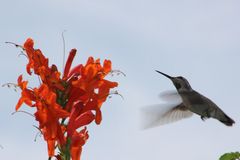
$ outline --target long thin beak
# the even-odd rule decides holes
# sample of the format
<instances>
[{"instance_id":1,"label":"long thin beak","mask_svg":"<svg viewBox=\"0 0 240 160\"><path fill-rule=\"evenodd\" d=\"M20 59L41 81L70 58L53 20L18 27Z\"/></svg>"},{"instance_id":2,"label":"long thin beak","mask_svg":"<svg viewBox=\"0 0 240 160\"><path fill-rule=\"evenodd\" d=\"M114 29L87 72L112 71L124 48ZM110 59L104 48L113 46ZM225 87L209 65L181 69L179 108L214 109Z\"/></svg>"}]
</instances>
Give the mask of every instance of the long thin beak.
<instances>
[{"instance_id":1,"label":"long thin beak","mask_svg":"<svg viewBox=\"0 0 240 160\"><path fill-rule=\"evenodd\" d=\"M157 70L154 70L159 73L172 80L174 78L164 73Z\"/></svg>"}]
</instances>

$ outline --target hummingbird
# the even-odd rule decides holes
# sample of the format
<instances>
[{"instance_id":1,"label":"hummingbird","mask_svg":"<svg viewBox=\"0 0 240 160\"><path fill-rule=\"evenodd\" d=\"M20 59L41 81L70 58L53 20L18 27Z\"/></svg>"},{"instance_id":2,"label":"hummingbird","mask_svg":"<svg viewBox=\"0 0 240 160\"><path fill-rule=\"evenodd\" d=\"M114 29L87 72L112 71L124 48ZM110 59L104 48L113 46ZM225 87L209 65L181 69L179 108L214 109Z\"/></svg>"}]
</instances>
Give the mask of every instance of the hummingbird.
<instances>
[{"instance_id":1,"label":"hummingbird","mask_svg":"<svg viewBox=\"0 0 240 160\"><path fill-rule=\"evenodd\" d=\"M213 101L194 90L189 83L186 78L185 78L181 76L173 77L166 74L157 70L155 71L159 73L171 80L175 87L177 91L177 92L170 93L166 96L180 96L180 103L176 104L168 109L168 111L163 114L162 114L160 110L159 105L156 105L149 108L146 107L144 111L147 116L148 113L148 119L150 118L149 122L148 123L144 128L148 128L168 123L179 120L185 118L191 117L194 113L200 116L203 121L209 118L213 118L218 120L227 126L231 126L235 123L233 119L232 119L219 108Z\"/></svg>"}]
</instances>

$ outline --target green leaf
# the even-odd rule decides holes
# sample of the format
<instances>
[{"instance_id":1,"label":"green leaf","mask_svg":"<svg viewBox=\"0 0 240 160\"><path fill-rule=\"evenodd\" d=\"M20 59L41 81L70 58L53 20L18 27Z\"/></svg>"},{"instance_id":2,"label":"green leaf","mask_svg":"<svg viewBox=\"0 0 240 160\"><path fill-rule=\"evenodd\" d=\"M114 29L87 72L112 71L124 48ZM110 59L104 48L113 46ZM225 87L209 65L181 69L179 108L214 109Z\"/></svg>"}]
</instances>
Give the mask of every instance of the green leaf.
<instances>
[{"instance_id":1,"label":"green leaf","mask_svg":"<svg viewBox=\"0 0 240 160\"><path fill-rule=\"evenodd\" d=\"M225 154L221 156L219 160L240 160L240 153L238 152L234 152L236 153L232 152L230 153L225 153Z\"/></svg>"}]
</instances>

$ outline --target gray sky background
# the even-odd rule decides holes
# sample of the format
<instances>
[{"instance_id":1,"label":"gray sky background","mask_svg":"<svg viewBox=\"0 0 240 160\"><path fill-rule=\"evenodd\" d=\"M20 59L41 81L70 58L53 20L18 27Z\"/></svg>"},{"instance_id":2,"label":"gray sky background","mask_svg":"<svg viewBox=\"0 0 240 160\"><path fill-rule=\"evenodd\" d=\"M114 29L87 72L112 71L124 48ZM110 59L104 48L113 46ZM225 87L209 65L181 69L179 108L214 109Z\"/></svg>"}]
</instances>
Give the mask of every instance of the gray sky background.
<instances>
[{"instance_id":1,"label":"gray sky background","mask_svg":"<svg viewBox=\"0 0 240 160\"><path fill-rule=\"evenodd\" d=\"M24 73L25 79L30 79L25 72L25 66L27 62L24 56L18 57L20 50L3 42L10 41L22 44L29 36L35 40L35 47L41 49L50 60L50 63L55 63L62 69L63 46L61 36L62 31L65 30L66 50L77 47L78 53L74 63L84 63L89 55L103 59L111 59L113 63L113 68L122 70L128 77L121 76L110 78L119 82L118 90L124 97L124 101L120 97L115 96L102 106L103 120L100 126L93 124L89 127L90 137L83 149L82 160L155 160L164 159L173 160L177 159L184 160L215 160L223 153L233 151L239 151L240 115L239 109L240 55L240 1L234 0L125 0L118 1L102 0L24 0L18 1L10 0L2 1L0 7L1 22L0 39L0 50L1 56L0 70L1 76L0 83L15 82L19 74ZM233 127L227 127L215 120L210 119L203 122L197 114L191 118L167 125L143 131L139 130L138 112L140 107L153 104L163 103L158 97L159 92L174 89L172 83L164 77L156 73L155 69L159 70L174 76L181 75L189 80L193 88L212 99L217 104L230 116L237 122ZM40 160L47 159L47 151L45 142L39 137L35 143L34 138L37 131L32 125L37 124L32 117L22 114L11 115L17 102L20 92L16 93L12 90L7 88L1 88L0 115L1 124L0 143L5 149L0 149L0 159L31 159ZM22 106L23 110L33 111L27 107Z\"/></svg>"}]
</instances>

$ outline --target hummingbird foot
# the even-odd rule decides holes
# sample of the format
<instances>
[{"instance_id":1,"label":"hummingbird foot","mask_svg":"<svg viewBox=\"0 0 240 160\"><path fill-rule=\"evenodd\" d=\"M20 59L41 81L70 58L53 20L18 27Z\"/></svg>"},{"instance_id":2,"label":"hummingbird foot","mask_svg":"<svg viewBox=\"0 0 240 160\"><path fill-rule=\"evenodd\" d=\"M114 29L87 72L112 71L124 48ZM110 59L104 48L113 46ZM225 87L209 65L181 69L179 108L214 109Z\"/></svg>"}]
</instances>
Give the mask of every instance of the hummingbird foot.
<instances>
[{"instance_id":1,"label":"hummingbird foot","mask_svg":"<svg viewBox=\"0 0 240 160\"><path fill-rule=\"evenodd\" d=\"M205 116L201 116L202 121L204 121L209 118Z\"/></svg>"}]
</instances>

